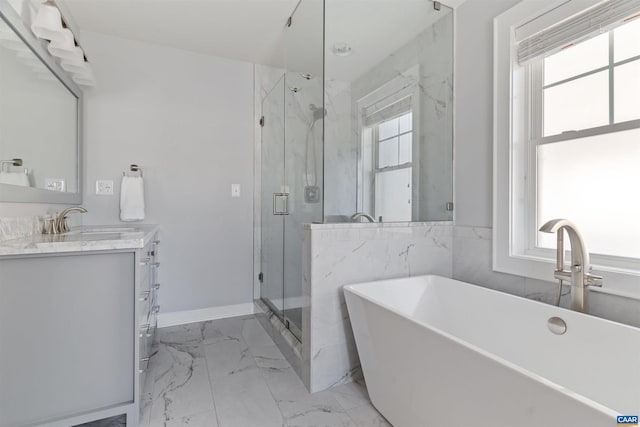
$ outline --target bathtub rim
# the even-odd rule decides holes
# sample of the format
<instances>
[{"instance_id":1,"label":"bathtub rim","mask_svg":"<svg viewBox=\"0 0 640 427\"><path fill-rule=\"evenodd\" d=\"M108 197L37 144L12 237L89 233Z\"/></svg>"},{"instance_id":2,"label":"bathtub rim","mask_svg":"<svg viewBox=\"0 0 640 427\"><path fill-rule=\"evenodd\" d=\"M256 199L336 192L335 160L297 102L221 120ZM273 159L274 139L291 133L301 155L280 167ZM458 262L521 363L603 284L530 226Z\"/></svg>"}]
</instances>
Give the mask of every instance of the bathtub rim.
<instances>
[{"instance_id":1,"label":"bathtub rim","mask_svg":"<svg viewBox=\"0 0 640 427\"><path fill-rule=\"evenodd\" d=\"M409 279L432 278L444 279L469 286L473 286L487 292L520 299L536 304L546 304L541 302L495 290L470 283L437 275L422 275L408 277L356 283L342 286L343 292L352 294L384 309L404 319L452 341L461 346L473 352L490 359L521 375L541 383L568 397L576 400L614 419L621 414L617 411L550 380L534 372L520 366L466 341L450 333L404 314L388 304L374 299L357 288L378 283L405 282ZM640 332L640 328L597 317L598 320L633 329ZM594 317L590 315L559 307L552 306L581 316Z\"/></svg>"}]
</instances>

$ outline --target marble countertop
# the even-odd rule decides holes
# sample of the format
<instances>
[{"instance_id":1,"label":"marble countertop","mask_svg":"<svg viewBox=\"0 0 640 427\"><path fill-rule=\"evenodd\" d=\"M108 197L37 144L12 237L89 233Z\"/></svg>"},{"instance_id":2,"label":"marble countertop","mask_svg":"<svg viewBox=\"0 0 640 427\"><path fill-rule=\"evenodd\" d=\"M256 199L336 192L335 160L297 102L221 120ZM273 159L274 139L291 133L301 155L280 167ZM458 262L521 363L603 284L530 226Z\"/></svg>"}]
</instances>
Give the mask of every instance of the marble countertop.
<instances>
[{"instance_id":1,"label":"marble countertop","mask_svg":"<svg viewBox=\"0 0 640 427\"><path fill-rule=\"evenodd\" d=\"M449 226L453 225L453 221L424 221L420 222L377 222L373 223L367 222L339 222L317 223L306 223L302 225L303 229L308 229L312 230L319 229L364 229L387 228L404 228L421 227L444 226Z\"/></svg>"},{"instance_id":2,"label":"marble countertop","mask_svg":"<svg viewBox=\"0 0 640 427\"><path fill-rule=\"evenodd\" d=\"M0 241L0 256L11 256L20 255L102 251L109 250L138 249L144 248L154 236L160 226L151 224L137 224L133 225L91 226L76 228L65 234L55 235L36 234L16 239Z\"/></svg>"}]
</instances>

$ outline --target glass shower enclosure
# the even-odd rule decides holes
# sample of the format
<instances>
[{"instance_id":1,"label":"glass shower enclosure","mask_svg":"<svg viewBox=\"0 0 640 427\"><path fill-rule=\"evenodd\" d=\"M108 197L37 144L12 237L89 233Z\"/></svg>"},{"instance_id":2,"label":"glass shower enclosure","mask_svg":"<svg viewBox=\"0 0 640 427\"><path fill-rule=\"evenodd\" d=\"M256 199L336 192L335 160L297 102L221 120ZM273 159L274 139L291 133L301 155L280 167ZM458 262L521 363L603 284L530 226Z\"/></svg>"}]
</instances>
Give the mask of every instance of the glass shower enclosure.
<instances>
[{"instance_id":1,"label":"glass shower enclosure","mask_svg":"<svg viewBox=\"0 0 640 427\"><path fill-rule=\"evenodd\" d=\"M263 121L260 164L261 278L261 298L301 342L303 326L303 224L349 222L367 217L376 222L418 222L449 221L453 220L453 10L437 2L425 0L301 0L283 30L281 68L268 67L269 91L262 98Z\"/></svg>"},{"instance_id":2,"label":"glass shower enclosure","mask_svg":"<svg viewBox=\"0 0 640 427\"><path fill-rule=\"evenodd\" d=\"M261 299L283 322L298 339L302 339L302 313L303 303L302 282L302 224L323 221L323 135L325 111L324 106L323 41L323 21L324 1L306 1L299 4L287 25L284 35L284 69L281 77L262 101L261 190Z\"/></svg>"}]
</instances>

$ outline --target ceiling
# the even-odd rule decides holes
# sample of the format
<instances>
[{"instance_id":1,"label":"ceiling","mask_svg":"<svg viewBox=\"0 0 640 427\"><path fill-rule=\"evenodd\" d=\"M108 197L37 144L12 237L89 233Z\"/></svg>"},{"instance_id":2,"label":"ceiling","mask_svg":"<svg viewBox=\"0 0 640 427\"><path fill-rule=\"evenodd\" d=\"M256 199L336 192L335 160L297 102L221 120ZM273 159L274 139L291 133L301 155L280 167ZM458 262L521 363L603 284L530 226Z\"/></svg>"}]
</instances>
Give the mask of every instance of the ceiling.
<instances>
[{"instance_id":1,"label":"ceiling","mask_svg":"<svg viewBox=\"0 0 640 427\"><path fill-rule=\"evenodd\" d=\"M325 63L326 77L343 81L352 81L364 74L423 32L437 21L451 14L451 9L443 5L439 11L434 9L432 2L423 0L326 0L325 13L326 18L325 29ZM352 49L351 55L342 57L334 55L331 50L336 43L347 43Z\"/></svg>"},{"instance_id":2,"label":"ceiling","mask_svg":"<svg viewBox=\"0 0 640 427\"><path fill-rule=\"evenodd\" d=\"M451 9L443 4L440 11L434 10L433 3L425 0L326 0L325 11L320 0L304 0L297 6L299 0L56 0L73 29L100 33L244 61L282 67L285 58L290 69L317 74L322 70L323 35L322 16L326 16L325 35L326 63L327 77L350 82L371 68L415 37L434 22L451 13ZM354 50L349 57L337 57L330 52L336 42L347 42ZM295 9L293 27L285 31L286 20ZM464 0L450 0L446 3L456 6Z\"/></svg>"},{"instance_id":3,"label":"ceiling","mask_svg":"<svg viewBox=\"0 0 640 427\"><path fill-rule=\"evenodd\" d=\"M281 49L283 29L287 20L299 0L57 0L56 2L77 29L163 45L186 50L244 61L272 65L281 65L281 57L278 53Z\"/></svg>"}]
</instances>

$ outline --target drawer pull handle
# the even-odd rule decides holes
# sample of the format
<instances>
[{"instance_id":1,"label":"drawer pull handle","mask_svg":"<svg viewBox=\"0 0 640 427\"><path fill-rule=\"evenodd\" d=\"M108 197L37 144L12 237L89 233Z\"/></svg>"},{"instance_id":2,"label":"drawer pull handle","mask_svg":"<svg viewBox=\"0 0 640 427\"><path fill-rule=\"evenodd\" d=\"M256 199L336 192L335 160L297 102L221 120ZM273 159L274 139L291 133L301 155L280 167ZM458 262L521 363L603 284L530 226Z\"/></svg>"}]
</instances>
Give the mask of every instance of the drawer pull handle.
<instances>
[{"instance_id":1,"label":"drawer pull handle","mask_svg":"<svg viewBox=\"0 0 640 427\"><path fill-rule=\"evenodd\" d=\"M156 314L158 313L160 309L160 305L155 305L152 309L152 313Z\"/></svg>"},{"instance_id":2,"label":"drawer pull handle","mask_svg":"<svg viewBox=\"0 0 640 427\"><path fill-rule=\"evenodd\" d=\"M152 291L148 290L143 292L142 292L139 298L139 301L144 302L144 301L148 301L149 297L149 296L151 292Z\"/></svg>"},{"instance_id":3,"label":"drawer pull handle","mask_svg":"<svg viewBox=\"0 0 640 427\"><path fill-rule=\"evenodd\" d=\"M151 260L150 256L145 258L142 258L140 262L140 265L145 266L150 264Z\"/></svg>"}]
</instances>

